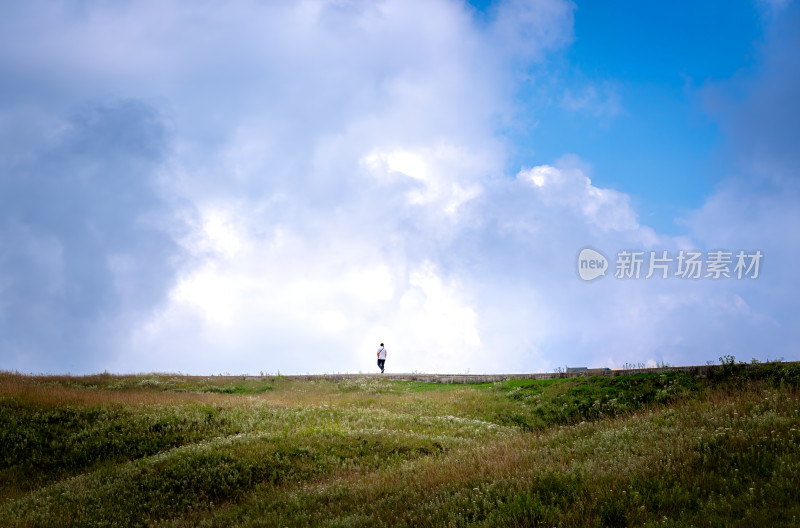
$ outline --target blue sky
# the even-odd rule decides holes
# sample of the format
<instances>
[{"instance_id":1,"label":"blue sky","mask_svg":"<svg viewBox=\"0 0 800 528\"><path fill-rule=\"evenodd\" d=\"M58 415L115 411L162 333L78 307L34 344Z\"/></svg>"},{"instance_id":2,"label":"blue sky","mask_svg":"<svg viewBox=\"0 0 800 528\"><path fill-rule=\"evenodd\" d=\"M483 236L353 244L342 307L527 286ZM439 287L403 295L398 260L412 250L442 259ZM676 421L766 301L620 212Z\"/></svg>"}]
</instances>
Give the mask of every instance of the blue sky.
<instances>
[{"instance_id":1,"label":"blue sky","mask_svg":"<svg viewBox=\"0 0 800 528\"><path fill-rule=\"evenodd\" d=\"M554 56L540 74L546 80L522 85L519 102L527 107L522 131L512 137L520 153L512 160L517 164L551 161L570 151L590 160L595 169L593 180L603 186L625 191L635 200L641 221L670 234L680 234L673 220L700 205L722 176L717 152L723 139L715 122L704 113L698 92L706 84L745 71L756 63L757 45L763 38L764 21L757 3L673 2L668 5L648 2L578 2L574 17L574 41ZM541 85L549 92L543 99Z\"/></svg>"},{"instance_id":2,"label":"blue sky","mask_svg":"<svg viewBox=\"0 0 800 528\"><path fill-rule=\"evenodd\" d=\"M798 359L796 263L800 257L799 172L800 8L792 1L634 3L614 2L413 0L270 2L243 0L226 4L167 2L110 3L97 1L4 3L0 12L0 369L28 372L371 372L378 342L387 343L389 372L537 372L565 365L618 367L626 363L704 364L728 353L742 359ZM761 251L764 257L758 279L618 279L613 276L616 255L621 251ZM587 283L578 278L576 257L584 246L601 250L613 266L604 278Z\"/></svg>"}]
</instances>

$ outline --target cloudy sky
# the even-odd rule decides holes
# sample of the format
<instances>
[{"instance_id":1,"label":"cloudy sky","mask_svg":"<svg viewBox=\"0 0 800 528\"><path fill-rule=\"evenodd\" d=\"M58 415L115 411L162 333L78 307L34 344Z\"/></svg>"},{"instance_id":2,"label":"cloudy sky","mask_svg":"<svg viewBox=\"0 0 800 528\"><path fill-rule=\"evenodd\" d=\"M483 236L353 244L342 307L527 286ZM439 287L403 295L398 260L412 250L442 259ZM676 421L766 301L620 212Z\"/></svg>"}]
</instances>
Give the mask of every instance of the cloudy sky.
<instances>
[{"instance_id":1,"label":"cloudy sky","mask_svg":"<svg viewBox=\"0 0 800 528\"><path fill-rule=\"evenodd\" d=\"M377 344L387 343L387 372L539 372L562 366L619 367L626 363L704 364L728 353L741 360L800 359L800 278L800 6L790 1L565 2L558 0L466 0L140 1L0 1L0 371L89 373L93 372L274 373L374 372ZM585 282L579 275L578 253L587 246L607 257L606 274ZM700 278L685 278L678 269L680 254L700 253ZM729 275L715 278L708 267L716 251L730 254ZM622 251L643 254L642 274L626 276ZM738 252L761 256L758 267L736 277ZM653 254L669 259L667 272L647 277Z\"/></svg>"}]
</instances>

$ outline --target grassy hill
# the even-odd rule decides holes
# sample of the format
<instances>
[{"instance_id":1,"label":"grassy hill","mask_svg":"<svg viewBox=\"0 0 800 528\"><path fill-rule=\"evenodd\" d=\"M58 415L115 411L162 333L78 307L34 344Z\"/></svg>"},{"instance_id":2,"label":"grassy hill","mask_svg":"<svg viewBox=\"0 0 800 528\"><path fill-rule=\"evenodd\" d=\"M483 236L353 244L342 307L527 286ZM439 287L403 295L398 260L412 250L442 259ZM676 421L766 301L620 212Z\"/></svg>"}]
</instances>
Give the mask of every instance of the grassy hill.
<instances>
[{"instance_id":1,"label":"grassy hill","mask_svg":"<svg viewBox=\"0 0 800 528\"><path fill-rule=\"evenodd\" d=\"M283 378L144 376L35 377L0 372L0 526L327 526L331 527L438 526L799 526L800 514L800 364L737 365L731 360L702 378L681 372L454 385L369 379L302 381Z\"/></svg>"}]
</instances>

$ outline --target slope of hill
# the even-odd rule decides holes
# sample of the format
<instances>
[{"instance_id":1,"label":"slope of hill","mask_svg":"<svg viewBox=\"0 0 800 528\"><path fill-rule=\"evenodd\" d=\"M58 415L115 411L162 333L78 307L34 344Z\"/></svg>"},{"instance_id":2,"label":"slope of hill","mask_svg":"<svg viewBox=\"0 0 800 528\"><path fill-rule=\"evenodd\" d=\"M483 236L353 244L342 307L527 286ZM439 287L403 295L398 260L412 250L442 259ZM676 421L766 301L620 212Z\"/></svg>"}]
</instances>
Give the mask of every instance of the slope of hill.
<instances>
[{"instance_id":1,"label":"slope of hill","mask_svg":"<svg viewBox=\"0 0 800 528\"><path fill-rule=\"evenodd\" d=\"M797 526L800 518L800 366L794 362L743 366L730 361L701 377L681 371L543 380L521 379L479 384L441 384L368 378L301 380L283 378L191 377L173 375L53 377L0 373L0 525L5 526L768 526Z\"/></svg>"}]
</instances>

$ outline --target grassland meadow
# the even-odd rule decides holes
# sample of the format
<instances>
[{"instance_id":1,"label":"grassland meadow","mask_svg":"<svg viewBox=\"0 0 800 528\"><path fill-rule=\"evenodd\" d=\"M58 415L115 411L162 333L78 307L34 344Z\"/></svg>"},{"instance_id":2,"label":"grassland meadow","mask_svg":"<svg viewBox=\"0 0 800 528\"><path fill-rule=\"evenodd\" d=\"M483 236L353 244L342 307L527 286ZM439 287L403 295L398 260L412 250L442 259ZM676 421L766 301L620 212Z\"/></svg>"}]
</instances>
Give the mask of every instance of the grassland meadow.
<instances>
[{"instance_id":1,"label":"grassland meadow","mask_svg":"<svg viewBox=\"0 0 800 528\"><path fill-rule=\"evenodd\" d=\"M800 365L792 363L738 364L730 358L703 378L682 372L651 373L471 384L437 384L363 377L337 380L300 380L283 377L148 375L30 376L7 372L0 374L0 525L11 527L124 526L190 527L197 526L457 527L798 526L800 514Z\"/></svg>"}]
</instances>

